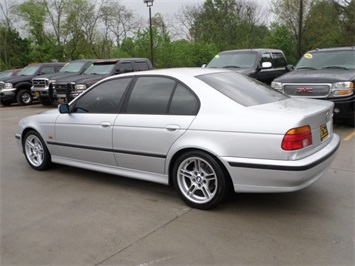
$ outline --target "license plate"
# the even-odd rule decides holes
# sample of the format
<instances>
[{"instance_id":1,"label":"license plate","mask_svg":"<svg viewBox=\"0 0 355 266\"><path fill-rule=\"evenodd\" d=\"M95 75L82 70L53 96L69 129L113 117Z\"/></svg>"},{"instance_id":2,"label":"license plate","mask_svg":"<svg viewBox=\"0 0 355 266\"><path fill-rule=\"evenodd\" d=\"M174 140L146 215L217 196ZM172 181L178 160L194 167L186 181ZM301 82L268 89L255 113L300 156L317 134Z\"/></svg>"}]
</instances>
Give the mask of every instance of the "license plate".
<instances>
[{"instance_id":1,"label":"license plate","mask_svg":"<svg viewBox=\"0 0 355 266\"><path fill-rule=\"evenodd\" d=\"M326 124L322 125L320 127L320 137L321 141L325 140L328 136L329 135L328 130Z\"/></svg>"},{"instance_id":2,"label":"license plate","mask_svg":"<svg viewBox=\"0 0 355 266\"><path fill-rule=\"evenodd\" d=\"M35 96L38 97L40 97L40 93L39 92L35 92Z\"/></svg>"},{"instance_id":3,"label":"license plate","mask_svg":"<svg viewBox=\"0 0 355 266\"><path fill-rule=\"evenodd\" d=\"M65 99L61 98L57 101L61 104L65 102Z\"/></svg>"}]
</instances>

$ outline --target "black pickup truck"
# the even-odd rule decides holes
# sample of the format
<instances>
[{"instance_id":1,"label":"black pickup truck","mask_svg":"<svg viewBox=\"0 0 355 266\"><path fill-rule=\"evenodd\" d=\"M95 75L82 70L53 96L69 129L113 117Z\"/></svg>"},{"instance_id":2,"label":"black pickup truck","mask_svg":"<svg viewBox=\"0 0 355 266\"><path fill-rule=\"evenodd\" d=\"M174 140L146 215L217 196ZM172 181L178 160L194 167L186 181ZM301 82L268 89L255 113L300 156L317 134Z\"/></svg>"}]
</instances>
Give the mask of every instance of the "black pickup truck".
<instances>
[{"instance_id":1,"label":"black pickup truck","mask_svg":"<svg viewBox=\"0 0 355 266\"><path fill-rule=\"evenodd\" d=\"M304 54L295 67L293 71L278 78L273 81L271 86L276 89L281 91L293 97L312 98L327 100L334 102L334 121L344 122L351 126L354 126L355 93L354 89L355 79L355 47L340 47L338 48L328 48L311 50Z\"/></svg>"},{"instance_id":2,"label":"black pickup truck","mask_svg":"<svg viewBox=\"0 0 355 266\"><path fill-rule=\"evenodd\" d=\"M60 72L54 73L41 75L32 79L32 85L31 90L34 95L38 98L41 104L46 106L50 105L54 102L52 97L53 93L53 84L57 78L67 78L78 75L82 74L87 68L91 66L93 60L81 59L79 60L74 60L69 62L58 71Z\"/></svg>"},{"instance_id":3,"label":"black pickup truck","mask_svg":"<svg viewBox=\"0 0 355 266\"><path fill-rule=\"evenodd\" d=\"M263 49L251 49L231 50L220 52L206 65L202 66L208 68L227 68L237 72L256 79L264 83L269 84L276 78L286 73L292 69L292 66L287 64L286 58L282 50L262 48Z\"/></svg>"},{"instance_id":4,"label":"black pickup truck","mask_svg":"<svg viewBox=\"0 0 355 266\"><path fill-rule=\"evenodd\" d=\"M2 105L6 106L11 104L17 101L21 105L27 105L32 103L34 96L31 91L32 82L32 78L40 75L47 74L52 74L57 72L66 64L57 62L55 63L45 63L33 64L26 67L16 74L18 75L12 77L4 78L0 81L0 100Z\"/></svg>"},{"instance_id":5,"label":"black pickup truck","mask_svg":"<svg viewBox=\"0 0 355 266\"><path fill-rule=\"evenodd\" d=\"M153 68L151 63L148 59L142 58L123 58L119 59L108 59L96 60L84 73L80 75L61 78L56 79L53 88L53 98L56 103L62 103L70 101L79 95L83 92L88 88L97 82L106 77L118 74L137 71L149 70Z\"/></svg>"}]
</instances>

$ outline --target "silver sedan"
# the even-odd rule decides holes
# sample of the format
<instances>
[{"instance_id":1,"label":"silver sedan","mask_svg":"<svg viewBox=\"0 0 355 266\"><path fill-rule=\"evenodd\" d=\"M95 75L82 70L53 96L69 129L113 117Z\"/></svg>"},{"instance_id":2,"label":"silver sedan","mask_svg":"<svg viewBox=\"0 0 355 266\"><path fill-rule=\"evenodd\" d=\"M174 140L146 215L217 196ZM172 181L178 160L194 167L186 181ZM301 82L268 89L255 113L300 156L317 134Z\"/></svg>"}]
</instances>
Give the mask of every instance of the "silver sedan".
<instances>
[{"instance_id":1,"label":"silver sedan","mask_svg":"<svg viewBox=\"0 0 355 266\"><path fill-rule=\"evenodd\" d=\"M221 203L231 191L238 192L287 192L299 190L311 184L324 174L333 160L340 143L339 137L332 131L333 102L291 98L257 81L228 70L187 68L158 70L125 74L107 78L94 85L70 103L61 105L56 109L20 120L16 137L19 147L31 167L37 170L45 170L54 163L68 165L127 177L174 185L179 196L191 207L202 209L211 209Z\"/></svg>"}]
</instances>

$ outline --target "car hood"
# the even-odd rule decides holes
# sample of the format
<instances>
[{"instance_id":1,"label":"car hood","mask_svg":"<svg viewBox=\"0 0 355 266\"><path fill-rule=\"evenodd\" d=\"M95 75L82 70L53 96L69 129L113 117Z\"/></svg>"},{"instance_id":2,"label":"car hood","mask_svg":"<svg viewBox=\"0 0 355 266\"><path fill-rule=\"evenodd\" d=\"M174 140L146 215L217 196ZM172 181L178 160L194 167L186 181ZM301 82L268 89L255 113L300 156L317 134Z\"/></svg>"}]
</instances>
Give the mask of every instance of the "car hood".
<instances>
[{"instance_id":1,"label":"car hood","mask_svg":"<svg viewBox=\"0 0 355 266\"><path fill-rule=\"evenodd\" d=\"M351 81L355 79L355 70L327 69L323 70L295 70L279 77L274 80L275 82L290 83L311 83L309 82L316 83L321 82L332 83L342 81Z\"/></svg>"},{"instance_id":2,"label":"car hood","mask_svg":"<svg viewBox=\"0 0 355 266\"><path fill-rule=\"evenodd\" d=\"M51 79L62 78L66 78L75 76L80 75L79 72L74 72L74 73L72 72L68 73L70 72L65 73L67 72L56 72L58 73L47 74L41 75L34 78L35 79L40 78Z\"/></svg>"},{"instance_id":3,"label":"car hood","mask_svg":"<svg viewBox=\"0 0 355 266\"><path fill-rule=\"evenodd\" d=\"M70 82L75 82L77 85L78 83L91 85L104 78L109 76L111 75L87 75L83 74L81 75L72 76L69 78L67 77L56 80L56 84L66 84Z\"/></svg>"},{"instance_id":4,"label":"car hood","mask_svg":"<svg viewBox=\"0 0 355 266\"><path fill-rule=\"evenodd\" d=\"M28 75L30 76L21 76L11 77L5 78L0 81L2 81L6 83L18 83L24 81L28 81L32 79L32 76Z\"/></svg>"}]
</instances>

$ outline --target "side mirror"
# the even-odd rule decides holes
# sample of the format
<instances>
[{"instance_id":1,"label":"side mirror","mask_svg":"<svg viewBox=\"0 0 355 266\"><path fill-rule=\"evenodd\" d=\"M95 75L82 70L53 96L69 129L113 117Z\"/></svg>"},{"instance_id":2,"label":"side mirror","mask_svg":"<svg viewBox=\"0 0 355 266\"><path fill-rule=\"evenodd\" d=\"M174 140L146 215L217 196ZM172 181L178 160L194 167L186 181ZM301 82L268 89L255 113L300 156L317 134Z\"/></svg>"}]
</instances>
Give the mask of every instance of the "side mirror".
<instances>
[{"instance_id":1,"label":"side mirror","mask_svg":"<svg viewBox=\"0 0 355 266\"><path fill-rule=\"evenodd\" d=\"M202 68L206 68L206 64L204 64L200 67Z\"/></svg>"},{"instance_id":2,"label":"side mirror","mask_svg":"<svg viewBox=\"0 0 355 266\"><path fill-rule=\"evenodd\" d=\"M289 72L294 70L294 66L292 65L287 65L286 68L287 71Z\"/></svg>"},{"instance_id":3,"label":"side mirror","mask_svg":"<svg viewBox=\"0 0 355 266\"><path fill-rule=\"evenodd\" d=\"M66 102L65 104L62 104L58 106L58 109L61 114L64 114L69 113L69 106Z\"/></svg>"},{"instance_id":4,"label":"side mirror","mask_svg":"<svg viewBox=\"0 0 355 266\"><path fill-rule=\"evenodd\" d=\"M272 63L270 62L262 62L261 67L261 69L267 69L272 67Z\"/></svg>"},{"instance_id":5,"label":"side mirror","mask_svg":"<svg viewBox=\"0 0 355 266\"><path fill-rule=\"evenodd\" d=\"M132 71L128 71L124 69L116 69L115 72L115 74L122 74L127 72L131 72Z\"/></svg>"}]
</instances>

